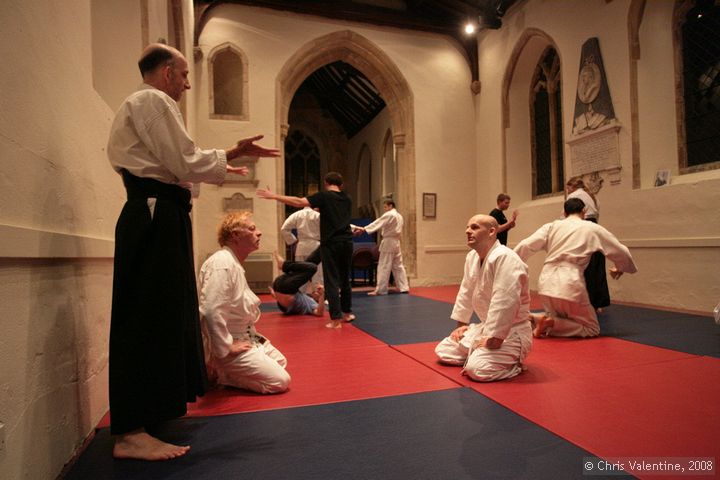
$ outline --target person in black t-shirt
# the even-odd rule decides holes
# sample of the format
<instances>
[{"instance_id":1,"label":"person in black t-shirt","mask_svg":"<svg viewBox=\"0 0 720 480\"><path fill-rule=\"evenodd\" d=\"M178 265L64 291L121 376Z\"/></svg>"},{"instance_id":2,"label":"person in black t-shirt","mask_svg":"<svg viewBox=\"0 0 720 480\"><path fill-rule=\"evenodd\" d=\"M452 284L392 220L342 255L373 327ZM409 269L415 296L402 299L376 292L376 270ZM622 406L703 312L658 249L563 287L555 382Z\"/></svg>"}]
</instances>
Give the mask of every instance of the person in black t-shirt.
<instances>
[{"instance_id":1,"label":"person in black t-shirt","mask_svg":"<svg viewBox=\"0 0 720 480\"><path fill-rule=\"evenodd\" d=\"M512 218L509 222L503 212L509 208L511 197L504 193L500 193L497 198L497 207L488 214L497 220L499 227L497 237L498 241L503 245L507 245L507 239L508 235L507 231L515 226L518 213L517 211L513 211Z\"/></svg>"},{"instance_id":2,"label":"person in black t-shirt","mask_svg":"<svg viewBox=\"0 0 720 480\"><path fill-rule=\"evenodd\" d=\"M343 321L350 322L356 318L351 309L351 297L350 272L353 250L351 224L352 200L341 188L344 180L338 172L330 172L325 177L324 182L325 190L306 197L287 196L274 193L267 189L258 189L256 193L260 198L276 200L287 205L299 208L309 206L320 210L321 243L320 248L325 288L325 294L328 301L331 320L325 327L332 328L341 328Z\"/></svg>"}]
</instances>

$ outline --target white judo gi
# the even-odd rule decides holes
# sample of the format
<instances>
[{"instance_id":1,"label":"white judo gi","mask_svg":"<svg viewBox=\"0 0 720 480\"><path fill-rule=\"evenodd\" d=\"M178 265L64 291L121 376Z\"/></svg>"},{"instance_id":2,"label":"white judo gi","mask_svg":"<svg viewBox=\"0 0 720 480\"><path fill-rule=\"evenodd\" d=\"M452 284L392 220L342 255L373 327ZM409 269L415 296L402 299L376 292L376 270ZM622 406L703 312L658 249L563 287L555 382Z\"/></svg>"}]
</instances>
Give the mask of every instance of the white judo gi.
<instances>
[{"instance_id":1,"label":"white judo gi","mask_svg":"<svg viewBox=\"0 0 720 480\"><path fill-rule=\"evenodd\" d=\"M281 235L288 246L297 243L295 251L295 261L305 261L310 254L320 246L320 213L309 207L306 207L293 213L286 219L281 228ZM323 284L322 264L320 263L314 276L312 277L311 282L315 284ZM307 289L307 286L300 289L304 294ZM298 232L296 237L292 232L293 228Z\"/></svg>"},{"instance_id":2,"label":"white judo gi","mask_svg":"<svg viewBox=\"0 0 720 480\"><path fill-rule=\"evenodd\" d=\"M571 337L569 336L588 337L598 336L600 329L595 310L589 300L583 273L593 253L599 251L612 261L621 272L635 273L637 269L628 249L618 241L614 235L598 224L582 220L578 215L570 215L566 218L546 224L516 246L515 250L524 261L538 250L547 250L547 255L538 282L538 292L542 299L545 311L554 318L554 326L546 333L551 336Z\"/></svg>"},{"instance_id":3,"label":"white judo gi","mask_svg":"<svg viewBox=\"0 0 720 480\"><path fill-rule=\"evenodd\" d=\"M200 270L199 279L200 313L210 346L209 351L208 367L215 371L221 384L263 393L279 393L288 389L290 382L290 376L285 368L287 364L286 358L264 337L255 331L255 325L260 316L260 299L252 292L247 283L244 269L230 248L224 247L206 260ZM235 356L229 354L234 339L243 340L252 343L252 348Z\"/></svg>"},{"instance_id":4,"label":"white judo gi","mask_svg":"<svg viewBox=\"0 0 720 480\"><path fill-rule=\"evenodd\" d=\"M382 238L379 248L379 257L377 271L376 293L380 295L387 294L390 274L392 272L397 288L402 292L409 292L409 286L402 258L402 254L400 244L400 239L404 222L403 218L395 208L392 208L364 228L367 233L373 233L380 230Z\"/></svg>"},{"instance_id":5,"label":"white judo gi","mask_svg":"<svg viewBox=\"0 0 720 480\"><path fill-rule=\"evenodd\" d=\"M458 343L449 336L437 345L435 352L441 362L456 365L464 365L464 371L472 379L478 381L495 381L514 377L522 371L522 362L530 351L532 343L532 330L529 318L529 304L530 300L527 265L509 248L496 241L482 263L477 252L472 250L466 255L464 274L451 316L456 321L468 324L474 311L480 320L478 324L471 324ZM499 349L490 349L483 347L473 348L474 343L482 337L492 337L505 339Z\"/></svg>"}]
</instances>

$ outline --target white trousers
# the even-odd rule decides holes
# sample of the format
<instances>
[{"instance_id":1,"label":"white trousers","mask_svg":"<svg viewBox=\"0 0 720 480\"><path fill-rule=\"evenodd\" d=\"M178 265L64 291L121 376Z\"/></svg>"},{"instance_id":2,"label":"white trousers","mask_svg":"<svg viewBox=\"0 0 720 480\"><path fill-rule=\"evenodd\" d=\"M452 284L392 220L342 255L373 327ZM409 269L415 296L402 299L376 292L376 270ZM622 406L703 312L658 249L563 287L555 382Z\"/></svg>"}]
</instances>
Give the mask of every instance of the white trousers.
<instances>
[{"instance_id":1,"label":"white trousers","mask_svg":"<svg viewBox=\"0 0 720 480\"><path fill-rule=\"evenodd\" d=\"M402 292L409 292L409 286L402 258L402 253L399 251L380 251L379 255L377 273L376 292L381 295L388 293L389 278L391 271L394 277L396 287Z\"/></svg>"},{"instance_id":2,"label":"white trousers","mask_svg":"<svg viewBox=\"0 0 720 480\"><path fill-rule=\"evenodd\" d=\"M594 337L599 335L600 329L595 309L591 304L587 295L579 302L543 295L540 295L546 314L554 318L554 326L547 331L547 336L566 337Z\"/></svg>"},{"instance_id":3,"label":"white trousers","mask_svg":"<svg viewBox=\"0 0 720 480\"><path fill-rule=\"evenodd\" d=\"M529 321L522 324L514 326L508 336L503 342L499 349L488 349L484 347L480 347L471 351L462 343L454 341L449 335L436 346L435 352L440 362L452 365L464 366L464 372L473 380L481 382L487 382L512 378L523 372L522 363L530 351L532 344L532 328ZM465 335L475 336L475 330L482 327L477 324L471 324Z\"/></svg>"},{"instance_id":4,"label":"white trousers","mask_svg":"<svg viewBox=\"0 0 720 480\"><path fill-rule=\"evenodd\" d=\"M267 339L264 344L255 343L251 349L228 359L213 359L213 367L217 373L219 383L225 385L265 394L280 393L286 391L289 387L291 378L286 369L287 361L283 354L273 346Z\"/></svg>"}]
</instances>

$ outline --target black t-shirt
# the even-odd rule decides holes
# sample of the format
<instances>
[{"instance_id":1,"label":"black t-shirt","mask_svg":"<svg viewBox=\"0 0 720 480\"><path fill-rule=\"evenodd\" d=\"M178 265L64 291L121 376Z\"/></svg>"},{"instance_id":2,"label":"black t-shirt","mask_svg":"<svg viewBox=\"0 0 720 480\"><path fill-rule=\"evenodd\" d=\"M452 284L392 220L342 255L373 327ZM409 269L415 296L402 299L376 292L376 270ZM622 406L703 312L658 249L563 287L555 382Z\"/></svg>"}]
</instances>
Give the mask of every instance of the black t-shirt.
<instances>
[{"instance_id":1,"label":"black t-shirt","mask_svg":"<svg viewBox=\"0 0 720 480\"><path fill-rule=\"evenodd\" d=\"M349 195L342 191L338 192L330 190L326 190L315 193L307 198L312 208L318 208L320 212L321 243L328 243L346 241L352 241L352 234L350 226L352 207L352 201Z\"/></svg>"},{"instance_id":2,"label":"black t-shirt","mask_svg":"<svg viewBox=\"0 0 720 480\"><path fill-rule=\"evenodd\" d=\"M501 209L496 208L491 211L489 215L493 217L497 220L498 224L501 225L506 224L508 221ZM498 241L503 245L507 245L508 230L498 233L497 236Z\"/></svg>"}]
</instances>

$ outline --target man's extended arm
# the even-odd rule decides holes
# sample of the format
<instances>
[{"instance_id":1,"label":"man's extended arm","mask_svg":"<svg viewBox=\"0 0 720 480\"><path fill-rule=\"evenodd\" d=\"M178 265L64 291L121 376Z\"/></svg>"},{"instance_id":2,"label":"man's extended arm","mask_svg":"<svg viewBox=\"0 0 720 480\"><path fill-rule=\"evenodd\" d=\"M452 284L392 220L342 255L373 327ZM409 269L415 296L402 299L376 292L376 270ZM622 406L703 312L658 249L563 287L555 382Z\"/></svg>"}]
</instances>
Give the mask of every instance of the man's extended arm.
<instances>
[{"instance_id":1,"label":"man's extended arm","mask_svg":"<svg viewBox=\"0 0 720 480\"><path fill-rule=\"evenodd\" d=\"M310 204L306 197L301 197L280 195L272 192L268 189L257 189L256 193L258 197L265 199L276 200L280 202L294 207L301 208L310 206Z\"/></svg>"}]
</instances>

